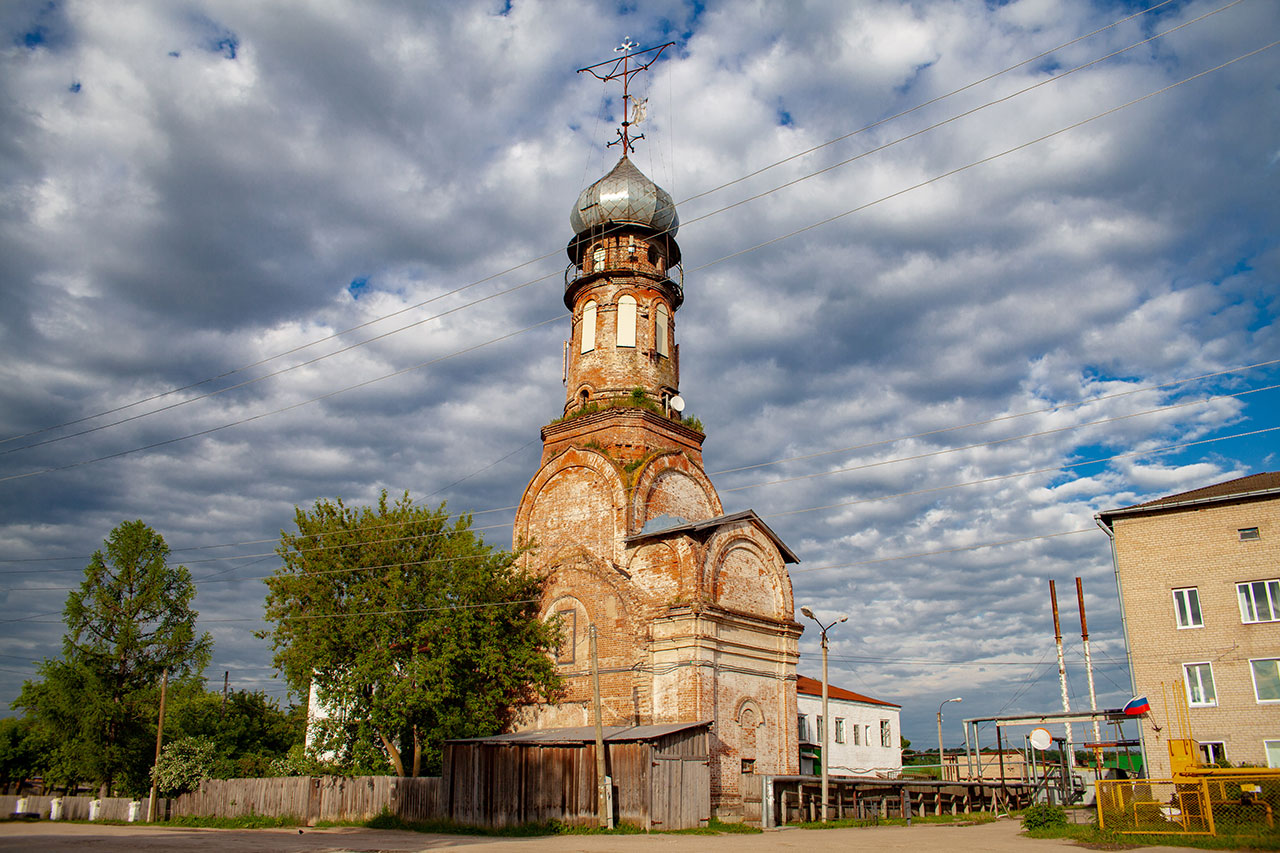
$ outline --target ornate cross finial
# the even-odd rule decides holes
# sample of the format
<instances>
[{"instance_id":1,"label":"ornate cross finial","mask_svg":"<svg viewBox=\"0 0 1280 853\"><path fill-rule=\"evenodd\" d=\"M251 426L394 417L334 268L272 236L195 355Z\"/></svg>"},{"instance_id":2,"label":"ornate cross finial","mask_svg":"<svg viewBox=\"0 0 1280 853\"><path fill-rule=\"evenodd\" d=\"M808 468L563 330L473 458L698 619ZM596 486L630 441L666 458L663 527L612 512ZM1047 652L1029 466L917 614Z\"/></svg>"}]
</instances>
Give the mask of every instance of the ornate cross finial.
<instances>
[{"instance_id":1,"label":"ornate cross finial","mask_svg":"<svg viewBox=\"0 0 1280 853\"><path fill-rule=\"evenodd\" d=\"M647 99L633 99L628 89L631 77L649 68L672 42L634 53L636 45L628 36L614 51L622 56L580 69L577 73L588 72L605 83L620 79L623 86L623 106L621 126L617 132L619 138L606 144L610 146L622 144L624 154L634 151L634 141L644 138L644 134L632 135L631 128L643 121L646 115ZM631 63L632 58L637 60L636 64ZM639 62L645 55L649 58Z\"/></svg>"}]
</instances>

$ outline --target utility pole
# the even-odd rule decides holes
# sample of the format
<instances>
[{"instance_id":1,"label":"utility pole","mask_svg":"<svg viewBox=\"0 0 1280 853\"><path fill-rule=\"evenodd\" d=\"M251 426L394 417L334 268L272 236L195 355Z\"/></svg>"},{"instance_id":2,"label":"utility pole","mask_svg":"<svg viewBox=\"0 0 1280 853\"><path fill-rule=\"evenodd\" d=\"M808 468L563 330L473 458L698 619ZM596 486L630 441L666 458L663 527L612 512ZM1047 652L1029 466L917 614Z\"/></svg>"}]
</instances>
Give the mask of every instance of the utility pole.
<instances>
[{"instance_id":1,"label":"utility pole","mask_svg":"<svg viewBox=\"0 0 1280 853\"><path fill-rule=\"evenodd\" d=\"M222 700L220 710L220 719L225 716L225 709L227 700L229 681L229 671L224 671L224 685L222 695Z\"/></svg>"},{"instance_id":2,"label":"utility pole","mask_svg":"<svg viewBox=\"0 0 1280 853\"><path fill-rule=\"evenodd\" d=\"M1060 623L1055 580L1049 579L1052 605L1052 610L1062 702L1064 712L1070 712L1070 705ZM1074 769L1074 753L1072 729L1070 722L1065 722L1064 726L1065 730L1065 747L1066 755L1063 762L1064 766L1069 769Z\"/></svg>"},{"instance_id":3,"label":"utility pole","mask_svg":"<svg viewBox=\"0 0 1280 853\"><path fill-rule=\"evenodd\" d=\"M598 782L597 799L599 823L602 828L613 828L612 808L610 804L611 794L611 780L606 774L606 763L601 714L601 702L597 645L597 628L593 623L589 628L593 699L593 711L595 724L596 761Z\"/></svg>"},{"instance_id":4,"label":"utility pole","mask_svg":"<svg viewBox=\"0 0 1280 853\"><path fill-rule=\"evenodd\" d=\"M156 818L156 812L158 788L158 764L161 752L167 690L167 679L168 673L167 668L163 669L155 754L155 763L153 767L153 777L148 804L147 821L154 822Z\"/></svg>"},{"instance_id":5,"label":"utility pole","mask_svg":"<svg viewBox=\"0 0 1280 853\"><path fill-rule=\"evenodd\" d=\"M828 733L830 725L828 703L828 642L827 631L836 624L846 622L849 616L843 615L825 627L808 606L801 607L802 614L816 622L820 628L823 665L822 690L822 720L820 725L822 749L821 761L822 773L822 799L821 822L826 823L828 819L829 758L829 738Z\"/></svg>"},{"instance_id":6,"label":"utility pole","mask_svg":"<svg viewBox=\"0 0 1280 853\"><path fill-rule=\"evenodd\" d=\"M940 781L947 781L943 778L944 774L944 755L942 731L943 711L943 706L950 702L962 703L962 697L953 698L945 700L939 705L937 715L937 730L939 749L939 777ZM959 766L957 761L957 781L959 781Z\"/></svg>"}]
</instances>

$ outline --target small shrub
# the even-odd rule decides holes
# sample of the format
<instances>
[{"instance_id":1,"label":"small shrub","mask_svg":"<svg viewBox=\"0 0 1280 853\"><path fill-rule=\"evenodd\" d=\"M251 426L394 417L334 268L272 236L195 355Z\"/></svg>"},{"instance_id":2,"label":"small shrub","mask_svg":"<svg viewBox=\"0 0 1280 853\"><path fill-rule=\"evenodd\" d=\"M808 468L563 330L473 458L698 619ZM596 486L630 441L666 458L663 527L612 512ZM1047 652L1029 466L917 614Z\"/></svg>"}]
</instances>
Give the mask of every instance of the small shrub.
<instances>
[{"instance_id":1,"label":"small shrub","mask_svg":"<svg viewBox=\"0 0 1280 853\"><path fill-rule=\"evenodd\" d=\"M1067 822L1065 811L1062 806L1043 803L1033 805L1022 813L1023 828L1029 830L1066 826Z\"/></svg>"}]
</instances>

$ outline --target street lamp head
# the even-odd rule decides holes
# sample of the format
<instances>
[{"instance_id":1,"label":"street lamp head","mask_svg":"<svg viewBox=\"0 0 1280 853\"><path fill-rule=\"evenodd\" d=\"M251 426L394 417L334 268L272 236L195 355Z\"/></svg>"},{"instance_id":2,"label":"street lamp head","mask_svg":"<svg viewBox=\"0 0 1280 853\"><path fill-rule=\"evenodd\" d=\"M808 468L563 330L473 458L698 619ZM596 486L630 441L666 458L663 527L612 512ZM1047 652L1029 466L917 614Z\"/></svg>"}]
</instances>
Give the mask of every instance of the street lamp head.
<instances>
[{"instance_id":1,"label":"street lamp head","mask_svg":"<svg viewBox=\"0 0 1280 853\"><path fill-rule=\"evenodd\" d=\"M955 698L948 701L959 702L963 702L962 697L957 697Z\"/></svg>"},{"instance_id":2,"label":"street lamp head","mask_svg":"<svg viewBox=\"0 0 1280 853\"><path fill-rule=\"evenodd\" d=\"M838 620L838 622L842 623L847 621L849 617L847 614L841 616Z\"/></svg>"},{"instance_id":3,"label":"street lamp head","mask_svg":"<svg viewBox=\"0 0 1280 853\"><path fill-rule=\"evenodd\" d=\"M817 620L812 610L807 606L802 606L801 612L805 617Z\"/></svg>"}]
</instances>

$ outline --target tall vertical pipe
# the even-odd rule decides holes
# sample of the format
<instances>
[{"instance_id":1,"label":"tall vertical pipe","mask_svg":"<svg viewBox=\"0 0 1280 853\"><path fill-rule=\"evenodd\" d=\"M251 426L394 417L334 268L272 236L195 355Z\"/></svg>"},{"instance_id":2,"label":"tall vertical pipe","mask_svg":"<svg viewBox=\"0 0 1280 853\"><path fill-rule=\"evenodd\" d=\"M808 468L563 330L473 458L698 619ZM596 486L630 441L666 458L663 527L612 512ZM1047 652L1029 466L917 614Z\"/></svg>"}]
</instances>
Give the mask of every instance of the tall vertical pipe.
<instances>
[{"instance_id":1,"label":"tall vertical pipe","mask_svg":"<svg viewBox=\"0 0 1280 853\"><path fill-rule=\"evenodd\" d=\"M1070 706L1065 665L1062 637L1060 629L1060 624L1055 582L1050 578L1049 583L1051 595L1052 610L1062 702L1064 711L1070 712ZM1064 765L1069 768L1074 768L1074 754L1073 737L1071 723L1064 723L1065 731L1065 745L1066 755L1064 759Z\"/></svg>"}]
</instances>

